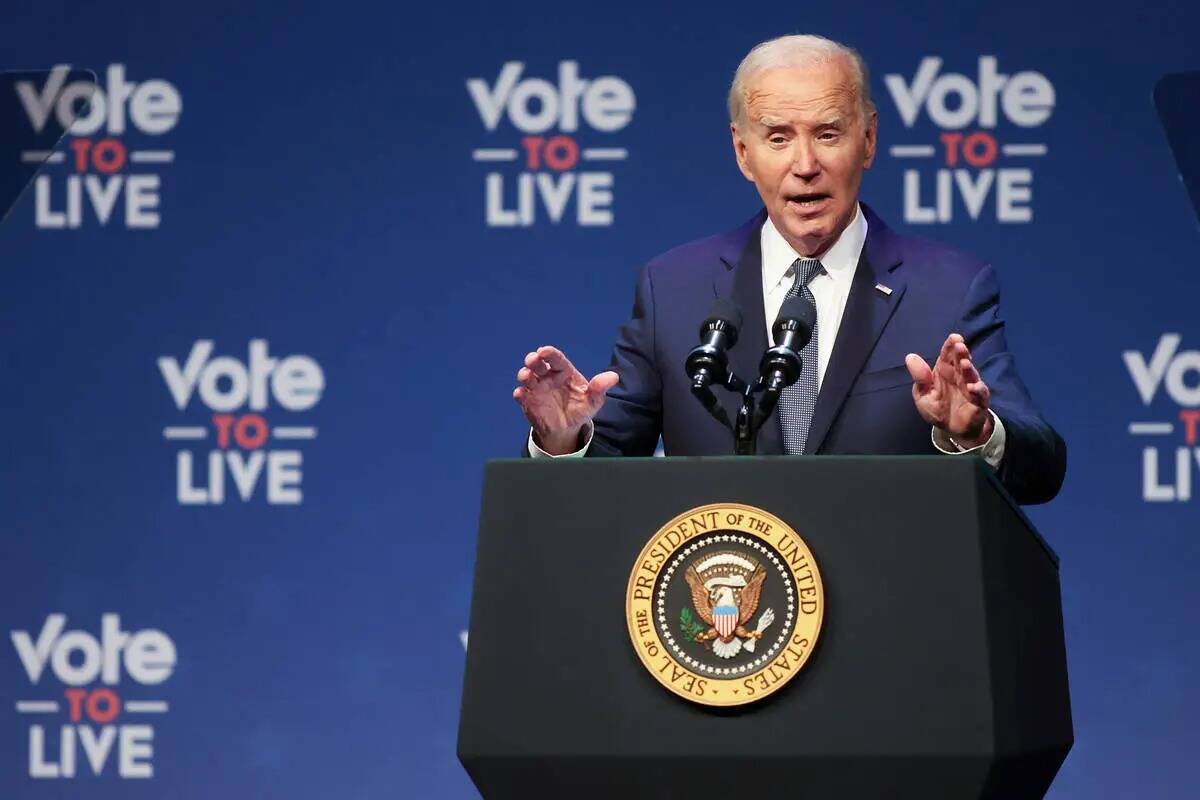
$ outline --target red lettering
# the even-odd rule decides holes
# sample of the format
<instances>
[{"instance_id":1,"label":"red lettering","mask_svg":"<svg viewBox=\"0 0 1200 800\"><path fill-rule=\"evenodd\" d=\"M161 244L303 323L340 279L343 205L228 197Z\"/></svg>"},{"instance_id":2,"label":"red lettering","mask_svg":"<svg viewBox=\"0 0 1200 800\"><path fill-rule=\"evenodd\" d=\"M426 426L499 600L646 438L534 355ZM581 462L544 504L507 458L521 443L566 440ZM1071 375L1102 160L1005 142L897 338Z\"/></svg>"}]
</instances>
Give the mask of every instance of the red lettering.
<instances>
[{"instance_id":1,"label":"red lettering","mask_svg":"<svg viewBox=\"0 0 1200 800\"><path fill-rule=\"evenodd\" d=\"M107 138L97 142L92 151L92 163L100 173L110 174L119 170L126 164L126 150L124 146L119 140L112 138Z\"/></svg>"},{"instance_id":2,"label":"red lettering","mask_svg":"<svg viewBox=\"0 0 1200 800\"><path fill-rule=\"evenodd\" d=\"M1179 413L1180 418L1187 428L1185 434L1187 445L1193 445L1196 443L1197 433L1197 422L1200 421L1200 409L1182 409Z\"/></svg>"},{"instance_id":3,"label":"red lettering","mask_svg":"<svg viewBox=\"0 0 1200 800\"><path fill-rule=\"evenodd\" d=\"M230 429L234 419L233 415L225 414L213 414L213 423L217 430L217 446L222 449L227 449L229 445Z\"/></svg>"},{"instance_id":4,"label":"red lettering","mask_svg":"<svg viewBox=\"0 0 1200 800\"><path fill-rule=\"evenodd\" d=\"M959 145L963 137L962 133L956 132L944 132L939 136L945 148L945 161L947 166L952 167L956 165L958 161L958 151Z\"/></svg>"},{"instance_id":5,"label":"red lettering","mask_svg":"<svg viewBox=\"0 0 1200 800\"><path fill-rule=\"evenodd\" d=\"M250 413L239 418L234 428L234 436L239 447L248 450L258 449L266 442L268 435L268 427L264 418L260 414Z\"/></svg>"},{"instance_id":6,"label":"red lettering","mask_svg":"<svg viewBox=\"0 0 1200 800\"><path fill-rule=\"evenodd\" d=\"M91 146L91 140L86 138L77 138L71 141L70 146L74 152L75 158L75 172L82 173L86 171L88 163L87 155Z\"/></svg>"},{"instance_id":7,"label":"red lettering","mask_svg":"<svg viewBox=\"0 0 1200 800\"><path fill-rule=\"evenodd\" d=\"M87 694L86 690L79 688L71 688L65 690L65 695L69 703L69 715L72 722L79 722L81 717L81 707L83 699Z\"/></svg>"},{"instance_id":8,"label":"red lettering","mask_svg":"<svg viewBox=\"0 0 1200 800\"><path fill-rule=\"evenodd\" d=\"M116 693L108 688L101 688L91 691L80 688L71 688L64 691L69 707L69 717L72 722L80 722L85 710L89 719L98 724L105 724L112 721L119 713L121 708L121 703Z\"/></svg>"},{"instance_id":9,"label":"red lettering","mask_svg":"<svg viewBox=\"0 0 1200 800\"><path fill-rule=\"evenodd\" d=\"M115 692L107 688L101 688L93 691L89 694L86 704L88 716L98 724L105 724L113 720L120 711L120 702ZM102 701L106 708L101 708Z\"/></svg>"},{"instance_id":10,"label":"red lettering","mask_svg":"<svg viewBox=\"0 0 1200 800\"><path fill-rule=\"evenodd\" d=\"M526 167L530 170L539 169L542 144L545 140L542 136L526 136L521 138L521 143L526 151Z\"/></svg>"},{"instance_id":11,"label":"red lettering","mask_svg":"<svg viewBox=\"0 0 1200 800\"><path fill-rule=\"evenodd\" d=\"M989 165L995 160L997 152L997 144L995 139L988 133L981 131L976 131L965 138L962 144L962 150L965 160L974 167L983 167Z\"/></svg>"},{"instance_id":12,"label":"red lettering","mask_svg":"<svg viewBox=\"0 0 1200 800\"><path fill-rule=\"evenodd\" d=\"M547 165L554 170L563 171L571 168L577 163L579 156L579 148L573 139L564 135L558 135L549 139L544 150L544 157Z\"/></svg>"}]
</instances>

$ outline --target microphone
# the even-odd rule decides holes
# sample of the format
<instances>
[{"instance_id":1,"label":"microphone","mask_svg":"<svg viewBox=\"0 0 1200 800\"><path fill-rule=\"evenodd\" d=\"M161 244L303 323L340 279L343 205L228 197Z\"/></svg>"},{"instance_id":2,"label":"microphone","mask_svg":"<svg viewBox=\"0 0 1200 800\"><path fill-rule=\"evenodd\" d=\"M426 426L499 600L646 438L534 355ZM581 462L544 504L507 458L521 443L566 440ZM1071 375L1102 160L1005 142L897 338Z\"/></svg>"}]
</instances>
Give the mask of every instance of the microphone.
<instances>
[{"instance_id":1,"label":"microphone","mask_svg":"<svg viewBox=\"0 0 1200 800\"><path fill-rule=\"evenodd\" d=\"M735 303L718 297L714 302L709 316L702 324L699 332L701 343L690 351L685 362L685 370L691 381L691 392L720 424L732 430L732 425L724 408L720 406L710 387L714 384L730 387L744 388L744 384L731 375L728 368L727 350L736 344L743 317Z\"/></svg>"},{"instance_id":2,"label":"microphone","mask_svg":"<svg viewBox=\"0 0 1200 800\"><path fill-rule=\"evenodd\" d=\"M765 388L760 411L760 420L765 420L773 410L783 389L795 383L801 375L802 363L799 353L810 340L816 321L816 309L812 303L797 295L786 299L772 328L775 344L764 353L760 363L760 380Z\"/></svg>"},{"instance_id":3,"label":"microphone","mask_svg":"<svg viewBox=\"0 0 1200 800\"><path fill-rule=\"evenodd\" d=\"M736 344L743 317L735 303L723 298L717 298L714 302L709 316L702 324L699 332L701 343L690 351L685 362L685 370L691 380L693 392L702 392L712 385L725 385L729 378L727 350Z\"/></svg>"}]
</instances>

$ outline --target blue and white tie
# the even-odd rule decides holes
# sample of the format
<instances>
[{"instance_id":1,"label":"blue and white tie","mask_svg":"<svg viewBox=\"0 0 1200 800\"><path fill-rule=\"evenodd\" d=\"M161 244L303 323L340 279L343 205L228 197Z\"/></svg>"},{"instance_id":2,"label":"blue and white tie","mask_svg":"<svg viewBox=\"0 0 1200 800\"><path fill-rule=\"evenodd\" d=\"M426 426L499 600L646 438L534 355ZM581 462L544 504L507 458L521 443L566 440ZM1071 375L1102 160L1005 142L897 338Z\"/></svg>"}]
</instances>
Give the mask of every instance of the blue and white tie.
<instances>
[{"instance_id":1,"label":"blue and white tie","mask_svg":"<svg viewBox=\"0 0 1200 800\"><path fill-rule=\"evenodd\" d=\"M782 392L779 403L780 420L787 454L803 454L815 408L818 392L818 325L814 323L811 339L801 350L802 370L798 380ZM818 259L798 258L792 266L796 279L786 297L800 296L815 306L815 298L808 284L815 276L826 271Z\"/></svg>"}]
</instances>

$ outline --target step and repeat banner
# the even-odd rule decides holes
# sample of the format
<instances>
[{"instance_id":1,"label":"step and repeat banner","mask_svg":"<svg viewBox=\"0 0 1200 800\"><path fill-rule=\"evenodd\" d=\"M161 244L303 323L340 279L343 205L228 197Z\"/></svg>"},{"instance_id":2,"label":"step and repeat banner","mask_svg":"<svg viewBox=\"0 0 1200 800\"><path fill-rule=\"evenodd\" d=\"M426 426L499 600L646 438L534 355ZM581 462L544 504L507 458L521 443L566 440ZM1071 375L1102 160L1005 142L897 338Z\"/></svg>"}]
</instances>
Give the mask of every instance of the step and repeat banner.
<instances>
[{"instance_id":1,"label":"step and repeat banner","mask_svg":"<svg viewBox=\"0 0 1200 800\"><path fill-rule=\"evenodd\" d=\"M483 462L517 454L527 430L510 394L525 352L556 343L589 373L606 367L614 333L629 311L638 266L673 245L737 226L760 207L732 160L724 96L736 65L754 43L789 32L816 32L855 46L870 64L881 151L862 195L894 228L966 249L997 265L1011 346L1037 402L1069 443L1069 476L1059 498L1028 513L1060 555L1076 744L1050 794L1053 798L1194 797L1200 687L1196 625L1200 473L1200 226L1198 222L1200 9L1139 4L1008 4L992 13L931 2L734 7L727 4L143 4L90 6L46 1L6 5L0 30L0 69L45 71L5 87L22 140L72 116L90 89L59 64L96 73L95 94L0 226L0 795L7 798L476 797L454 753ZM513 643L559 633L524 630L514 609ZM2 157L29 165L47 154L21 150Z\"/></svg>"}]
</instances>

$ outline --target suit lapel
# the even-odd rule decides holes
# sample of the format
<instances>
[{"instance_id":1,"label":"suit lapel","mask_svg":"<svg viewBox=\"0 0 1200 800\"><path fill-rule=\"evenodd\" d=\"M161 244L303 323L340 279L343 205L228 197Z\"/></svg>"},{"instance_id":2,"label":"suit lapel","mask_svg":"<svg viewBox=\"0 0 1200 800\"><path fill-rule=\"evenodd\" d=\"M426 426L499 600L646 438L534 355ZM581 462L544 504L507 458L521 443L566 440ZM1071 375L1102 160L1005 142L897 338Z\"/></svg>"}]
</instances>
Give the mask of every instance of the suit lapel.
<instances>
[{"instance_id":1,"label":"suit lapel","mask_svg":"<svg viewBox=\"0 0 1200 800\"><path fill-rule=\"evenodd\" d=\"M856 269L831 358L819 394L805 450L809 454L819 451L849 392L905 292L907 283L895 272L903 261L895 235L869 207L862 204L868 223L868 235ZM730 366L739 377L750 382L757 378L759 359L768 346L762 285L762 262L759 233L766 216L764 209L741 227L725 236L718 249L723 266L713 280L714 296L731 298L743 312L743 323L738 342L729 352ZM785 453L778 414L774 414L759 433L758 452L762 454L780 454ZM729 392L718 392L732 415L741 404ZM886 295L874 287L882 281L893 291Z\"/></svg>"},{"instance_id":2,"label":"suit lapel","mask_svg":"<svg viewBox=\"0 0 1200 800\"><path fill-rule=\"evenodd\" d=\"M893 233L864 203L863 208L868 221L868 235L857 266L829 364L823 379L805 448L805 453L817 453L844 403L848 393L905 292L906 283L893 272L902 262ZM874 287L882 281L892 289L891 294L885 294Z\"/></svg>"},{"instance_id":3,"label":"suit lapel","mask_svg":"<svg viewBox=\"0 0 1200 800\"><path fill-rule=\"evenodd\" d=\"M714 295L732 299L742 312L743 322L737 343L729 351L730 366L736 375L748 382L757 380L760 357L768 347L762 283L762 263L760 241L760 231L766 216L765 209L728 236L722 244L720 256L724 266L714 280ZM773 415L759 433L757 451L762 454L780 454L784 452L777 416ZM740 400L730 393L719 390L723 403L730 412L732 419L740 405Z\"/></svg>"}]
</instances>

